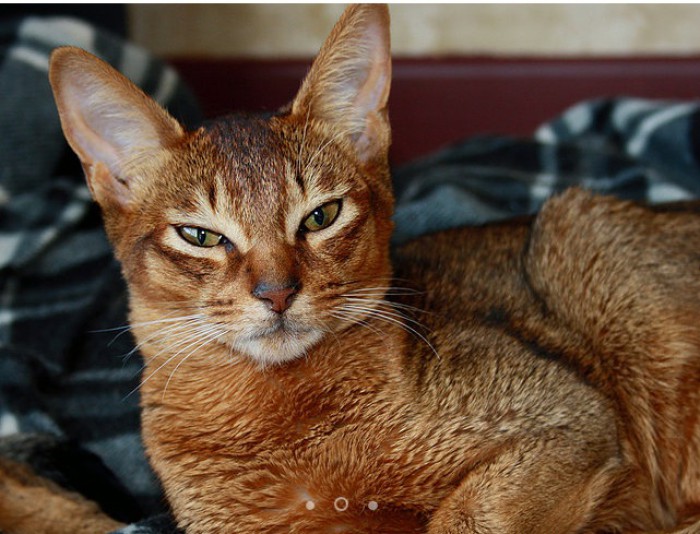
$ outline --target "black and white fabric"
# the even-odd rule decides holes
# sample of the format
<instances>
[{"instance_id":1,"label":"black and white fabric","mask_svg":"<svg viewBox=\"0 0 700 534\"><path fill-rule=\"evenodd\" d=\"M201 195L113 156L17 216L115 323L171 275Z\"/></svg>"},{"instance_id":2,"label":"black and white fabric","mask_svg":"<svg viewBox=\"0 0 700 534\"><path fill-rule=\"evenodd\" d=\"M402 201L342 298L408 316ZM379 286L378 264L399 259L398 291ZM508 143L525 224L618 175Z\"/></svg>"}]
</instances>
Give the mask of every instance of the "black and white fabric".
<instances>
[{"instance_id":1,"label":"black and white fabric","mask_svg":"<svg viewBox=\"0 0 700 534\"><path fill-rule=\"evenodd\" d=\"M121 329L126 320L125 286L104 234L97 208L90 200L79 165L64 141L47 79L48 53L57 45L74 44L105 58L131 78L188 125L199 119L195 104L173 71L141 50L74 20L30 18L0 25L0 189L0 454L27 462L43 473L99 502L114 517L130 524L121 534L158 534L175 531L160 489L146 461L139 435L138 382L142 364L129 333ZM422 160L395 170L397 243L433 231L466 224L479 224L537 211L545 199L573 184L624 198L657 202L700 197L700 111L696 103L646 101L621 98L583 102L542 126L530 139L487 137L466 140Z\"/></svg>"},{"instance_id":2,"label":"black and white fabric","mask_svg":"<svg viewBox=\"0 0 700 534\"><path fill-rule=\"evenodd\" d=\"M532 139L516 139L505 137L472 138L417 162L395 170L394 175L397 204L395 242L399 243L422 234L461 225L485 223L518 215L535 213L547 198L574 185L627 199L656 203L690 199L700 196L700 105L694 102L665 102L623 98L587 101L575 106L539 128Z\"/></svg>"},{"instance_id":3,"label":"black and white fabric","mask_svg":"<svg viewBox=\"0 0 700 534\"><path fill-rule=\"evenodd\" d=\"M134 345L128 334L118 335L121 331L102 332L125 324L126 309L125 288L102 229L98 208L91 200L78 162L64 140L47 76L49 53L57 46L74 45L98 55L119 69L187 124L199 120L198 107L173 70L139 49L79 21L63 18L25 18L0 24L0 241L0 434L16 444L8 449L0 444L0 453L18 457L17 435L32 436L32 459L35 469L39 458L65 458L65 466L42 467L41 472L71 471L71 486L82 487L96 500L105 481L94 475L94 463L87 462L87 453L95 454L115 476L125 490L115 515L127 522L167 510L160 489L146 461L140 439L137 383L141 365L138 356L128 357ZM86 453L69 457L50 452L73 443ZM54 448L39 437L44 434L59 440ZM119 492L108 495L110 501L118 500Z\"/></svg>"}]
</instances>

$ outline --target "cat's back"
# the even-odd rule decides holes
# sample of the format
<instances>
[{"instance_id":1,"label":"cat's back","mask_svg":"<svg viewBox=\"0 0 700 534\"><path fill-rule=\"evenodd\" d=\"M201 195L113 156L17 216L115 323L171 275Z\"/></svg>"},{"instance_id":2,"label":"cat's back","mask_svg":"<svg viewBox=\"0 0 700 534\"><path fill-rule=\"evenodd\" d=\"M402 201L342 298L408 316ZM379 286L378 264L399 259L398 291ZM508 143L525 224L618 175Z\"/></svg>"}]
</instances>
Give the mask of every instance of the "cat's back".
<instances>
[{"instance_id":1,"label":"cat's back","mask_svg":"<svg viewBox=\"0 0 700 534\"><path fill-rule=\"evenodd\" d=\"M476 227L459 228L421 237L396 250L394 261L398 285L406 284L417 293L409 301L427 312L421 319L439 328L463 328L465 323L494 323L509 317L529 317L546 323L559 322L597 345L611 340L609 334L620 320L619 329L635 329L624 319L645 312L650 324L655 315L682 309L691 314L700 308L700 203L670 204L665 206L649 207L573 189L545 203L539 215Z\"/></svg>"},{"instance_id":2,"label":"cat's back","mask_svg":"<svg viewBox=\"0 0 700 534\"><path fill-rule=\"evenodd\" d=\"M519 402L530 415L563 408L574 425L591 425L590 432L610 432L618 442L623 463L630 465L671 505L700 499L700 465L692 453L700 448L700 320L700 209L697 204L650 208L573 189L547 202L536 217L481 227L447 231L412 242L396 252L397 279L409 279L420 293L405 303L425 309L420 318L440 359L418 345L407 357L407 372L429 392L434 382L455 383L455 375L479 391L470 401L492 406L503 395L509 395L508 405ZM681 484L669 483L660 473L683 472ZM576 407L603 414L586 418L575 414ZM435 402L450 389L433 387Z\"/></svg>"},{"instance_id":3,"label":"cat's back","mask_svg":"<svg viewBox=\"0 0 700 534\"><path fill-rule=\"evenodd\" d=\"M407 296L401 296L398 309L411 316L407 323L414 331L403 361L407 381L414 385L415 396L428 406L439 406L440 415L452 417L462 414L474 420L496 422L500 432L513 435L549 426L548 415L556 410L565 412L581 426L594 424L596 415L607 410L606 401L578 375L565 360L561 346L543 341L540 334L552 329L548 315L532 285L525 267L535 217L521 218L481 226L454 229L422 237L395 250L394 262L397 284L408 286ZM581 404L594 407L590 413L579 413Z\"/></svg>"},{"instance_id":4,"label":"cat's back","mask_svg":"<svg viewBox=\"0 0 700 534\"><path fill-rule=\"evenodd\" d=\"M697 323L700 306L700 204L672 205L651 208L574 189L547 201L538 215L488 225L456 229L425 236L395 250L395 275L399 284L404 283L416 292L401 303L423 311L414 316L437 345L443 345L444 358L466 362L473 357L473 349L456 355L451 339L472 337L486 329L515 339L528 350L573 369L594 385L610 383L609 373L625 359L634 359L636 364L653 365L669 351L660 347L675 343L679 336L692 345L700 339ZM414 350L415 354L429 354L425 347Z\"/></svg>"}]
</instances>

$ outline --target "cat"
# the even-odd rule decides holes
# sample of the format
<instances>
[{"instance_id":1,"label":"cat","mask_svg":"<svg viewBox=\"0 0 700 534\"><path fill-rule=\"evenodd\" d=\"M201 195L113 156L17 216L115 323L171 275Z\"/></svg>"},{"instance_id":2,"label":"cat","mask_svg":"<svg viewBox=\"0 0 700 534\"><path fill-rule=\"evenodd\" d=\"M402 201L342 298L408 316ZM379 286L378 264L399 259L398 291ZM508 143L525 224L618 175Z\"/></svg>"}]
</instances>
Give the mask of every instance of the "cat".
<instances>
[{"instance_id":1,"label":"cat","mask_svg":"<svg viewBox=\"0 0 700 534\"><path fill-rule=\"evenodd\" d=\"M693 206L650 208L573 189L549 200L536 217L428 235L390 253L393 201L388 155L391 135L387 109L391 75L388 8L380 4L349 6L325 42L292 103L271 116L236 114L189 131L107 64L76 48L57 48L51 59L50 77L66 139L82 161L90 191L101 208L106 229L129 286L131 327L146 363L141 384L143 436L151 464L159 476L178 524L189 533L543 533L700 531L700 299L700 210Z\"/></svg>"}]
</instances>

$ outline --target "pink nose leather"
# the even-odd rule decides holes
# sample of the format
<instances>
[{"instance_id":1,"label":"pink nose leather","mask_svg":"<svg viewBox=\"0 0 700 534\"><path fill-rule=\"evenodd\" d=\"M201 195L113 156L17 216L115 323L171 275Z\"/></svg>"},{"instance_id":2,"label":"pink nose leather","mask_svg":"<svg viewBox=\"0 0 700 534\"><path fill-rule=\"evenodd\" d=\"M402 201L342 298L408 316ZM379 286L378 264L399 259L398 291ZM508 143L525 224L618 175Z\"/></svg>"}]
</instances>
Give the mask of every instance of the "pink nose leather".
<instances>
[{"instance_id":1,"label":"pink nose leather","mask_svg":"<svg viewBox=\"0 0 700 534\"><path fill-rule=\"evenodd\" d=\"M295 296L299 289L299 284L292 284L281 287L279 286L272 286L261 282L253 291L253 295L260 300L267 303L272 311L281 314L289 308Z\"/></svg>"}]
</instances>

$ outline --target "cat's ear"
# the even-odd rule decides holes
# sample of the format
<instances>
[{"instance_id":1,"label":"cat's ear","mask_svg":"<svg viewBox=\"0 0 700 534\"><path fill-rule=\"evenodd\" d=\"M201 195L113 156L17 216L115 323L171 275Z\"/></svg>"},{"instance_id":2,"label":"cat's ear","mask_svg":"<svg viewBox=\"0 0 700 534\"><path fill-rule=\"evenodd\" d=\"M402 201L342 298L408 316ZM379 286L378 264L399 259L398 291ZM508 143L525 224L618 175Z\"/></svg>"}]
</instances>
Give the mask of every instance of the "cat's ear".
<instances>
[{"instance_id":1,"label":"cat's ear","mask_svg":"<svg viewBox=\"0 0 700 534\"><path fill-rule=\"evenodd\" d=\"M184 131L178 122L130 81L105 62L79 48L63 47L55 50L51 56L49 76L65 137L82 162L90 189L98 203L128 205L139 186L140 168L144 165L154 165L164 154L164 149L174 144L183 137Z\"/></svg>"},{"instance_id":2,"label":"cat's ear","mask_svg":"<svg viewBox=\"0 0 700 534\"><path fill-rule=\"evenodd\" d=\"M386 5L364 4L347 8L323 45L292 105L292 113L302 117L309 116L327 123L336 134L347 136L353 145L360 160L366 162L379 157L385 158L390 142L390 128L387 109L391 77L391 67L389 13Z\"/></svg>"}]
</instances>

